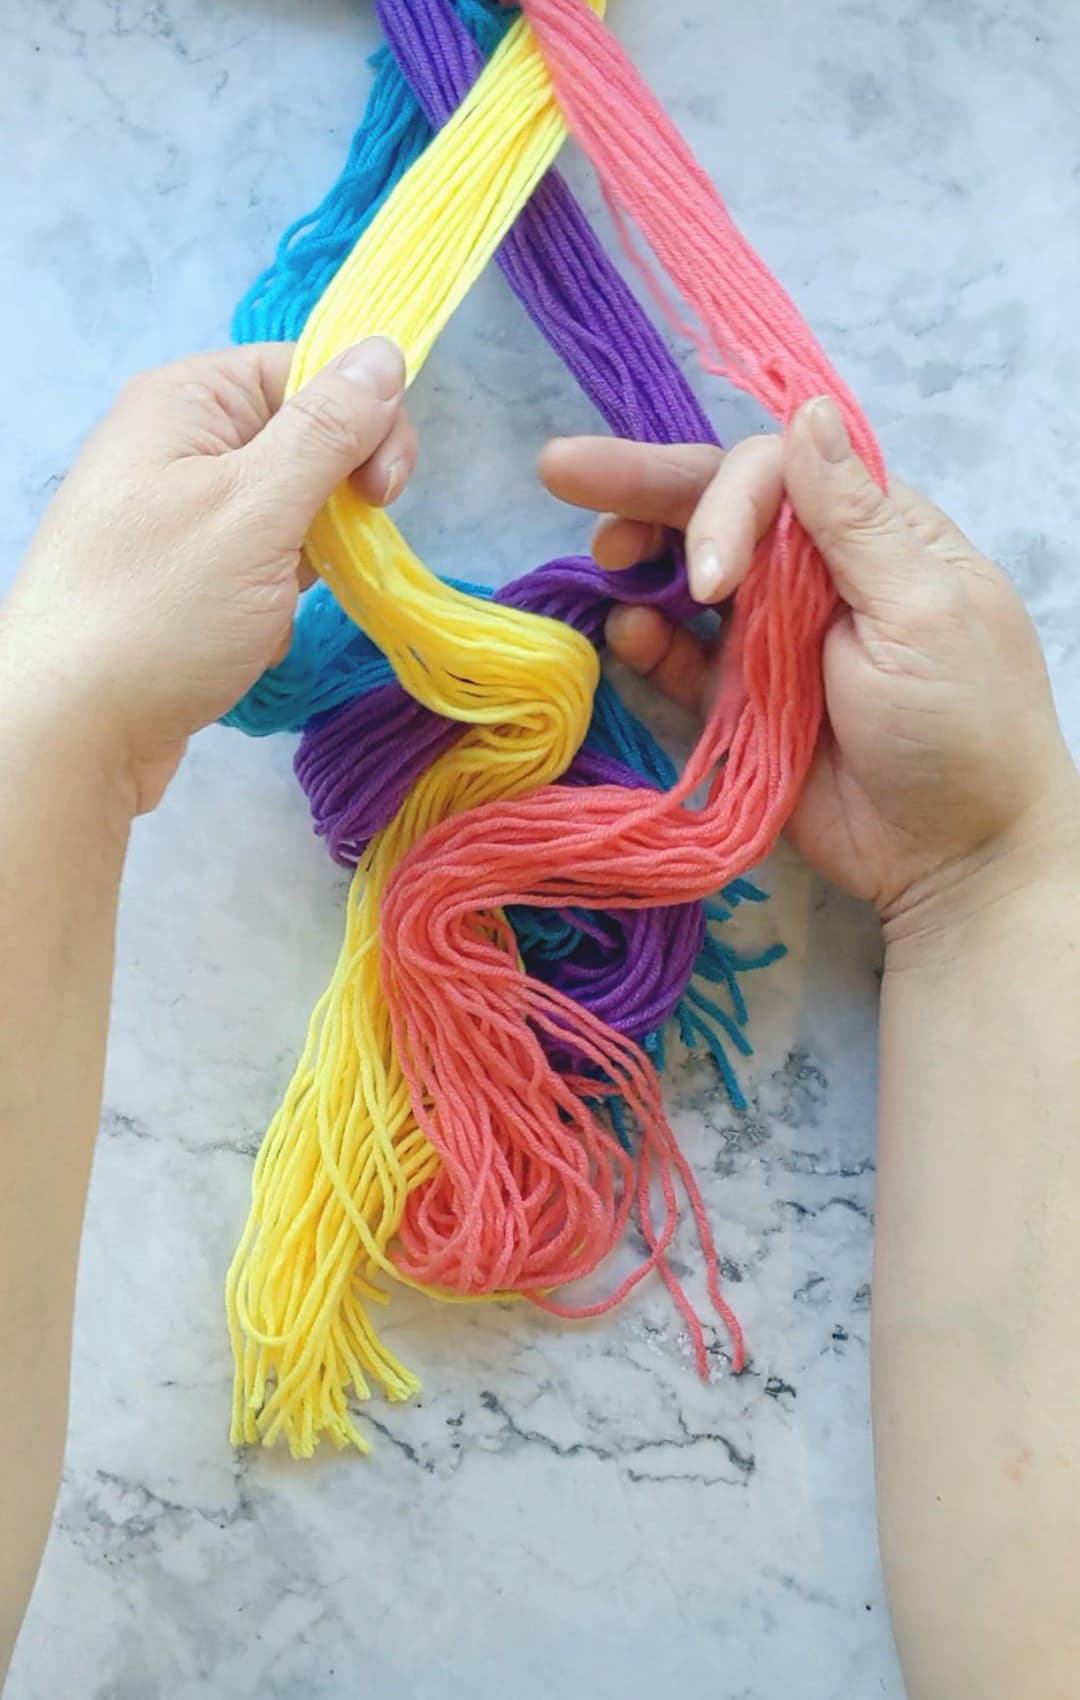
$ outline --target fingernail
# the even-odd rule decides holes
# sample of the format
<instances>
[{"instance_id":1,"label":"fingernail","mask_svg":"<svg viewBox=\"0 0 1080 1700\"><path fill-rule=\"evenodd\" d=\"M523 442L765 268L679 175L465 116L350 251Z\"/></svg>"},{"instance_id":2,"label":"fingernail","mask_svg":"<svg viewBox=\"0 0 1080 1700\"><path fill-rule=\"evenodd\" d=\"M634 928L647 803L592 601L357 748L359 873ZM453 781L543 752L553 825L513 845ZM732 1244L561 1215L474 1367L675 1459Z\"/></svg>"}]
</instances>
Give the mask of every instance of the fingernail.
<instances>
[{"instance_id":1,"label":"fingernail","mask_svg":"<svg viewBox=\"0 0 1080 1700\"><path fill-rule=\"evenodd\" d=\"M710 604L719 598L727 576L726 564L715 542L707 540L695 545L688 569L691 593L697 603Z\"/></svg>"},{"instance_id":2,"label":"fingernail","mask_svg":"<svg viewBox=\"0 0 1080 1700\"><path fill-rule=\"evenodd\" d=\"M406 481L406 471L404 462L399 459L392 464L387 475L383 497L383 506L390 506L401 491Z\"/></svg>"},{"instance_id":3,"label":"fingernail","mask_svg":"<svg viewBox=\"0 0 1080 1700\"><path fill-rule=\"evenodd\" d=\"M347 379L368 390L380 401L389 402L400 396L404 387L405 374L403 357L397 346L387 338L373 337L353 347L342 358L340 370Z\"/></svg>"},{"instance_id":4,"label":"fingernail","mask_svg":"<svg viewBox=\"0 0 1080 1700\"><path fill-rule=\"evenodd\" d=\"M820 456L832 463L839 463L845 460L851 452L850 441L839 408L830 396L821 396L809 403L806 412L812 438Z\"/></svg>"}]
</instances>

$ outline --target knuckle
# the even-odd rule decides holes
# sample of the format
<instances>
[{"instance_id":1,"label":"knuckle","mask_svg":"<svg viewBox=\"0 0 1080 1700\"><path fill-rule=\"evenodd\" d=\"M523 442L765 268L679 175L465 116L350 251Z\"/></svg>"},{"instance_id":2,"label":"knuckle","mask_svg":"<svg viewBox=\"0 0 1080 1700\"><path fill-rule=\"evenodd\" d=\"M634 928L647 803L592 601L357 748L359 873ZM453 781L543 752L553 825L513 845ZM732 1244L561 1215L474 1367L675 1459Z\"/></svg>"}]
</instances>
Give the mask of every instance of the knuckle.
<instances>
[{"instance_id":1,"label":"knuckle","mask_svg":"<svg viewBox=\"0 0 1080 1700\"><path fill-rule=\"evenodd\" d=\"M928 548L935 549L944 544L953 542L957 537L956 529L951 521L939 508L928 502L917 504L912 503L903 516L910 529Z\"/></svg>"},{"instance_id":2,"label":"knuckle","mask_svg":"<svg viewBox=\"0 0 1080 1700\"><path fill-rule=\"evenodd\" d=\"M121 387L118 398L118 404L124 407L141 407L158 396L162 387L162 373L160 369L153 368L138 372L127 379Z\"/></svg>"},{"instance_id":3,"label":"knuckle","mask_svg":"<svg viewBox=\"0 0 1080 1700\"><path fill-rule=\"evenodd\" d=\"M883 493L870 477L861 475L849 483L838 496L832 522L840 531L870 533L885 536L894 530L893 513Z\"/></svg>"},{"instance_id":4,"label":"knuckle","mask_svg":"<svg viewBox=\"0 0 1080 1700\"><path fill-rule=\"evenodd\" d=\"M293 414L306 439L317 447L325 447L338 450L355 436L355 424L351 409L337 389L324 385L299 390L290 403Z\"/></svg>"},{"instance_id":5,"label":"knuckle","mask_svg":"<svg viewBox=\"0 0 1080 1700\"><path fill-rule=\"evenodd\" d=\"M725 457L723 450L708 444L656 445L642 445L645 452L643 456L653 469L677 482L698 485L712 478L719 469Z\"/></svg>"},{"instance_id":6,"label":"knuckle","mask_svg":"<svg viewBox=\"0 0 1080 1700\"><path fill-rule=\"evenodd\" d=\"M758 434L744 439L727 454L725 463L728 467L739 466L758 474L771 471L779 472L783 464L783 438L778 434L773 432Z\"/></svg>"},{"instance_id":7,"label":"knuckle","mask_svg":"<svg viewBox=\"0 0 1080 1700\"><path fill-rule=\"evenodd\" d=\"M908 642L921 649L932 651L935 645L966 621L967 605L961 589L954 581L933 576L915 587L908 585L899 599L898 621Z\"/></svg>"},{"instance_id":8,"label":"knuckle","mask_svg":"<svg viewBox=\"0 0 1080 1700\"><path fill-rule=\"evenodd\" d=\"M897 485L889 491L906 526L919 542L938 558L963 570L979 571L980 558L978 551L955 522L940 508L919 493L903 485Z\"/></svg>"},{"instance_id":9,"label":"knuckle","mask_svg":"<svg viewBox=\"0 0 1080 1700\"><path fill-rule=\"evenodd\" d=\"M818 544L826 557L838 556L856 546L861 553L886 550L890 556L907 547L915 547L914 540L905 534L887 500L868 477L849 483L841 490L830 492L822 502L815 529Z\"/></svg>"},{"instance_id":10,"label":"knuckle","mask_svg":"<svg viewBox=\"0 0 1080 1700\"><path fill-rule=\"evenodd\" d=\"M673 524L684 529L720 471L724 460L723 451L708 445L655 446L646 444L640 459L638 494L644 493L645 505L666 517Z\"/></svg>"}]
</instances>

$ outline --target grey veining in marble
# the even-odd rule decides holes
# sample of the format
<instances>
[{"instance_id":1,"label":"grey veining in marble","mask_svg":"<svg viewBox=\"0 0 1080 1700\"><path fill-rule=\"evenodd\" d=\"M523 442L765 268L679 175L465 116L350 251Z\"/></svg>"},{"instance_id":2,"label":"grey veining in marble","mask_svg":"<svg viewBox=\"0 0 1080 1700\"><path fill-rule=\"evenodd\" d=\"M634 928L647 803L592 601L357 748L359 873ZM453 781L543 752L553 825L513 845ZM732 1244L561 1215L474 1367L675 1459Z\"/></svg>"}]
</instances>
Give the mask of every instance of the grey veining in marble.
<instances>
[{"instance_id":1,"label":"grey veining in marble","mask_svg":"<svg viewBox=\"0 0 1080 1700\"><path fill-rule=\"evenodd\" d=\"M92 1189L81 1281L70 1450L58 1520L11 1680L12 1700L376 1696L621 1700L658 1693L713 1700L901 1700L874 1548L867 1380L877 945L872 922L780 854L765 874L775 902L738 923L747 942L783 936L792 954L751 986L757 1057L745 1073L753 1110L735 1116L703 1063L677 1067L667 1087L672 1115L705 1189L755 1359L747 1377L699 1385L663 1294L650 1287L614 1319L575 1331L511 1310L440 1311L409 1297L394 1302L390 1336L424 1372L425 1396L409 1410L370 1407L376 1454L297 1467L279 1457L235 1456L226 1443L229 1370L220 1296L256 1149L336 950L344 886L309 833L285 741L253 746L215 729L198 740L165 806L137 830L127 875L105 1119ZM1070 735L1080 740L1077 439L1080 144L1074 101L1080 14L1070 0L758 0L613 0L611 18L869 408L897 473L925 486L1015 572L1038 617ZM226 338L230 307L291 217L317 200L336 172L363 98L374 19L362 0L6 0L0 22L4 161L2 556L9 575L50 492L114 388L137 367ZM424 468L402 510L411 537L439 569L500 580L584 537L581 522L540 495L530 468L543 436L593 424L566 376L493 276L459 314L416 389ZM744 404L707 390L724 435L748 428ZM689 1233L680 1245L694 1293L702 1289ZM597 211L589 174L573 160L570 174Z\"/></svg>"}]
</instances>

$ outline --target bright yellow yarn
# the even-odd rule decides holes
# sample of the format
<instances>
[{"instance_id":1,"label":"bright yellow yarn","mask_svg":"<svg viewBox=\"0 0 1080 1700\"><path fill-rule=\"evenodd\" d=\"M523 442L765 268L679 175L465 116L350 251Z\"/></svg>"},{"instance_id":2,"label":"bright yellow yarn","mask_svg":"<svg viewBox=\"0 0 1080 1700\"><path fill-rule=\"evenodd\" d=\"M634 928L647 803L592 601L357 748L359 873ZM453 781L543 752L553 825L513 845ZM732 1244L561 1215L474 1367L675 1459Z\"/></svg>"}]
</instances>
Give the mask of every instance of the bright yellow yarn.
<instances>
[{"instance_id":1,"label":"bright yellow yarn","mask_svg":"<svg viewBox=\"0 0 1080 1700\"><path fill-rule=\"evenodd\" d=\"M433 1175L439 1158L417 1125L394 1046L380 980L379 912L386 883L401 859L429 828L455 812L548 783L566 770L585 737L598 675L597 656L589 642L564 624L475 600L449 589L424 567L384 512L368 507L347 484L332 497L307 539L310 558L344 607L388 655L402 684L424 705L471 728L428 771L359 864L348 896L345 937L333 977L313 1015L304 1052L255 1164L249 1219L229 1272L227 1302L235 1365L232 1438L236 1444L285 1438L295 1456L310 1456L321 1436L369 1450L349 1411L349 1392L366 1399L374 1380L392 1400L407 1398L419 1384L377 1335L368 1307L387 1298L373 1278L395 1272L388 1254L410 1191ZM486 265L566 136L546 71L524 20L517 21L463 105L383 206L311 316L293 362L292 390L343 349L375 332L399 342L414 377L443 326Z\"/></svg>"},{"instance_id":2,"label":"bright yellow yarn","mask_svg":"<svg viewBox=\"0 0 1080 1700\"><path fill-rule=\"evenodd\" d=\"M469 96L387 201L311 315L294 360L289 389L294 391L344 348L375 332L391 337L403 350L410 376L415 376L443 327L488 263L565 139L565 125L552 94L548 73L524 19L517 20ZM503 724L517 720L522 692L536 691L523 710L552 718L554 740L570 734L581 743L580 687L594 688L596 662L587 642L557 623L539 639L537 617L483 604L442 584L422 566L386 513L369 506L346 484L331 499L309 534L308 555L347 612L386 653L404 687L431 710L459 720ZM537 642L550 643L547 665L558 667L566 678L552 681L536 651ZM573 678L572 705L563 699Z\"/></svg>"}]
</instances>

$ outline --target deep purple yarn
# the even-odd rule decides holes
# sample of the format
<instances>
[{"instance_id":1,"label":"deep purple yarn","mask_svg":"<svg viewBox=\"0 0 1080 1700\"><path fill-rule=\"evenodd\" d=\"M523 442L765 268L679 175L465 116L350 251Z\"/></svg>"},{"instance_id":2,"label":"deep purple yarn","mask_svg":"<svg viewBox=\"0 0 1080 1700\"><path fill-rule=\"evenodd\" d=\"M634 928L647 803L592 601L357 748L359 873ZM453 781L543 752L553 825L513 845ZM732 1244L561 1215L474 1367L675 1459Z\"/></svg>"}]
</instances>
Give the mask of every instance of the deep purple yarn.
<instances>
[{"instance_id":1,"label":"deep purple yarn","mask_svg":"<svg viewBox=\"0 0 1080 1700\"><path fill-rule=\"evenodd\" d=\"M615 434L647 443L717 442L705 415L661 337L612 263L561 176L551 170L539 186L498 251L498 264L516 295ZM335 859L354 863L367 841L393 818L420 774L464 733L463 725L436 717L394 683L357 697L307 728L296 756L296 773ZM669 1020L690 978L705 936L704 906L696 904L571 916L584 940L570 955L537 970L628 1037L643 1038ZM654 605L675 621L694 614L681 550L663 560L609 576L584 556L555 560L496 592L497 602L566 621L600 647L606 618L614 602ZM483 68L483 55L446 0L376 0L385 36L434 128L445 124ZM563 783L641 786L651 783L621 762L592 751L581 751Z\"/></svg>"},{"instance_id":2,"label":"deep purple yarn","mask_svg":"<svg viewBox=\"0 0 1080 1700\"><path fill-rule=\"evenodd\" d=\"M603 249L592 227L558 171L551 170L537 188L498 251L498 263L515 294L616 435L656 443L717 442L706 417L660 335ZM376 9L388 43L434 129L445 125L485 67L480 49L446 0L377 0Z\"/></svg>"}]
</instances>

